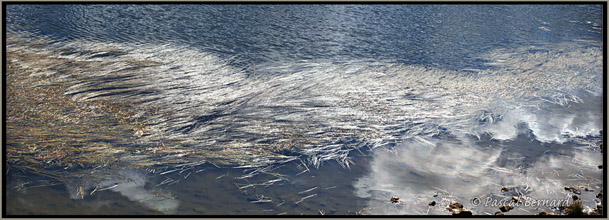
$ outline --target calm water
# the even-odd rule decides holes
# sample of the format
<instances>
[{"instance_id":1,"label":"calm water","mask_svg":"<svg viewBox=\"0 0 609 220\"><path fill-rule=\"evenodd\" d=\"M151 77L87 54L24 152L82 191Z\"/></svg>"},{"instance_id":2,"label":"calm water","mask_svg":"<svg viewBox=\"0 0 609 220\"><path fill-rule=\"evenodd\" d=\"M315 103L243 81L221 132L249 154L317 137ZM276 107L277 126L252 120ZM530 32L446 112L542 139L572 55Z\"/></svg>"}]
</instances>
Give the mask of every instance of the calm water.
<instances>
[{"instance_id":1,"label":"calm water","mask_svg":"<svg viewBox=\"0 0 609 220\"><path fill-rule=\"evenodd\" d=\"M151 167L110 170L114 176L101 181L69 180L74 183L35 188L19 187L25 180L8 176L8 214L309 214L449 214L444 208L451 201L459 201L477 214L494 214L498 207L473 206L469 201L474 197L499 199L519 195L540 199L570 199L564 185L587 186L595 191L581 194L585 206L596 207L595 195L603 188L602 155L598 147L603 138L602 71L603 22L602 5L160 5L25 5L7 4L8 51L29 55L38 54L61 59L42 62L25 59L11 61L66 81L65 95L81 103L98 100L132 105L149 127L144 136L122 140L121 146L131 150L159 140L181 144L178 150L236 152L238 159L222 154L200 158L186 156L179 160L187 169L156 155L118 154L124 164L136 164L142 157L156 162ZM507 214L531 214L549 207L521 207ZM404 202L395 205L388 201L394 195ZM84 183L87 196L79 197L78 190ZM211 163L223 158L228 161L219 167ZM69 66L74 62L87 62L85 67ZM431 207L426 204L433 200L441 204ZM510 189L509 194L499 191L504 186ZM257 155L258 149L273 153ZM136 62L149 64L134 67Z\"/></svg>"}]
</instances>

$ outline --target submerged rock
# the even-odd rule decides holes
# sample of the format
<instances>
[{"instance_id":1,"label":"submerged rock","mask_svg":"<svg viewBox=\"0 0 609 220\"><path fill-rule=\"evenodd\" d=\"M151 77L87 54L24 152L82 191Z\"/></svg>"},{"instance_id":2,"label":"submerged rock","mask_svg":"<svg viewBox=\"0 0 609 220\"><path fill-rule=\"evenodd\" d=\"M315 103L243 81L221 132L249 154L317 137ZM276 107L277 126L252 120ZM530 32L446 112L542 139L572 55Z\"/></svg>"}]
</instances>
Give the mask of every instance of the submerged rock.
<instances>
[{"instance_id":1,"label":"submerged rock","mask_svg":"<svg viewBox=\"0 0 609 220\"><path fill-rule=\"evenodd\" d=\"M542 211L536 214L533 215L544 216L554 216L557 214L550 213L544 212L546 211Z\"/></svg>"},{"instance_id":2,"label":"submerged rock","mask_svg":"<svg viewBox=\"0 0 609 220\"><path fill-rule=\"evenodd\" d=\"M596 208L594 209L592 214L595 215L603 215L603 206L602 204L598 204Z\"/></svg>"},{"instance_id":3,"label":"submerged rock","mask_svg":"<svg viewBox=\"0 0 609 220\"><path fill-rule=\"evenodd\" d=\"M503 187L501 190L501 192L505 193L509 192L509 189L507 187Z\"/></svg>"},{"instance_id":4,"label":"submerged rock","mask_svg":"<svg viewBox=\"0 0 609 220\"><path fill-rule=\"evenodd\" d=\"M514 201L516 203L524 203L524 200L523 199L519 197L514 196L512 197L512 201Z\"/></svg>"},{"instance_id":5,"label":"submerged rock","mask_svg":"<svg viewBox=\"0 0 609 220\"><path fill-rule=\"evenodd\" d=\"M449 208L454 209L463 209L463 205L461 203L455 202L456 203L451 203L449 206Z\"/></svg>"},{"instance_id":6,"label":"submerged rock","mask_svg":"<svg viewBox=\"0 0 609 220\"><path fill-rule=\"evenodd\" d=\"M449 205L446 209L453 215L467 216L471 216L472 214L470 210L464 209L462 204L457 202L456 202L449 204Z\"/></svg>"},{"instance_id":7,"label":"submerged rock","mask_svg":"<svg viewBox=\"0 0 609 220\"><path fill-rule=\"evenodd\" d=\"M583 191L589 191L590 192L595 190L589 188L589 187L581 185L578 187L585 190Z\"/></svg>"},{"instance_id":8,"label":"submerged rock","mask_svg":"<svg viewBox=\"0 0 609 220\"><path fill-rule=\"evenodd\" d=\"M514 207L510 205L505 205L507 206L503 206L499 208L502 212L507 212L513 209Z\"/></svg>"},{"instance_id":9,"label":"submerged rock","mask_svg":"<svg viewBox=\"0 0 609 220\"><path fill-rule=\"evenodd\" d=\"M456 212L452 212L454 213L451 215L462 216L471 216L474 214L469 210L466 209L462 209Z\"/></svg>"},{"instance_id":10,"label":"submerged rock","mask_svg":"<svg viewBox=\"0 0 609 220\"><path fill-rule=\"evenodd\" d=\"M567 186L566 185L565 190L570 191L576 194L581 195L581 191L576 187Z\"/></svg>"},{"instance_id":11,"label":"submerged rock","mask_svg":"<svg viewBox=\"0 0 609 220\"><path fill-rule=\"evenodd\" d=\"M399 203L400 201L399 202L399 197L391 197L390 201L393 203Z\"/></svg>"}]
</instances>

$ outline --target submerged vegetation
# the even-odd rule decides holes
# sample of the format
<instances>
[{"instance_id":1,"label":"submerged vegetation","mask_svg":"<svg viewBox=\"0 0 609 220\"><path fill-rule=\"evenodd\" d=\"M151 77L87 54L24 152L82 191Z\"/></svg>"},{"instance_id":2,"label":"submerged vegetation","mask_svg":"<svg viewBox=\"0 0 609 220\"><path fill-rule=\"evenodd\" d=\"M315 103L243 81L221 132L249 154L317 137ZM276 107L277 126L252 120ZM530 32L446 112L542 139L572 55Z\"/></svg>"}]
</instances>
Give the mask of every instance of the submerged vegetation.
<instances>
[{"instance_id":1,"label":"submerged vegetation","mask_svg":"<svg viewBox=\"0 0 609 220\"><path fill-rule=\"evenodd\" d=\"M522 122L513 118L525 113L530 121L544 121L544 117L517 110L494 114L489 111L477 111L476 103L491 99L484 91L493 89L509 96L525 96L511 94L508 89L498 88L493 84L497 78L516 89L521 81L505 74L486 74L487 80L455 75L452 79L443 80L447 74L422 68L383 66L386 70L376 72L357 67L301 65L306 71L276 77L266 84L248 78L232 80L233 75L215 75L196 78L201 85L184 85L200 66L184 70L185 79L180 81L168 73L146 83L154 74L139 76L149 70L158 75L169 69L158 68L166 63L114 48L96 50L55 48L47 41L26 39L8 34L6 85L6 153L8 172L18 190L48 182L32 180L31 173L51 181L76 185L75 193L80 200L96 192L118 187L118 183L100 184L120 170L139 168L160 175L183 173L184 180L194 171L193 167L206 163L247 169L238 180L246 179L262 173L271 174L274 179L260 183L234 184L240 190L269 185L287 178L274 172L271 164L293 161L305 172L311 173L308 166L318 167L325 161L335 161L347 170L352 163L347 156L350 151L383 146L397 158L387 159L387 163L401 170L407 165L428 165L439 169L427 172L404 172L422 179L442 171L454 176L455 165L468 168L458 175L479 179L485 172L468 169L481 163L503 172L509 172L492 165L502 153L491 148L484 152L460 146L468 143L459 143L453 147L448 143L433 143L423 137L441 137L452 140L476 136L479 141L506 140L521 135L517 130L500 131ZM544 99L540 91L534 96L543 105L553 106L584 103L579 97L556 93L554 99ZM455 215L481 214L475 209L464 209L460 203L453 203L448 211ZM550 78L535 78L535 72L523 67L529 75L519 76L529 81L527 89L537 88L536 84ZM418 146L411 146L398 157L400 148L391 148L411 137L420 142ZM482 158L444 166L442 162L451 163L453 158L466 158L476 154ZM389 199L393 205L409 205L403 200L411 194ZM310 74L321 69L330 69L317 79L302 81L297 80L312 78ZM579 62L582 67L600 60L596 55ZM156 83L163 83L170 94L157 94ZM551 136L563 130L551 130L544 141L565 138ZM209 72L232 72L212 64ZM295 205L319 195L315 193L301 197ZM407 86L402 83L419 77L430 78L419 81ZM486 126L490 129L471 130L471 123ZM564 56L552 60L560 71ZM433 201L424 204L425 208L441 208ZM269 203L269 198L261 196L254 203ZM501 216L515 207L500 207ZM578 187L567 187L570 192L582 194ZM168 178L156 186L178 182ZM546 128L536 127L534 132L545 134ZM177 103L162 103L174 97ZM575 205L569 213L580 213ZM319 90L331 90L327 93L314 93ZM587 80L581 79L575 83L585 84ZM203 93L215 93L201 99ZM593 126L584 135L596 131ZM350 71L358 74L335 74ZM508 188L501 188L502 193L510 192ZM430 163L430 157L435 157L436 162ZM402 72L414 72L410 76ZM302 193L318 189L314 187Z\"/></svg>"},{"instance_id":2,"label":"submerged vegetation","mask_svg":"<svg viewBox=\"0 0 609 220\"><path fill-rule=\"evenodd\" d=\"M212 148L187 148L188 141L167 140L162 138L146 138L156 131L151 131L145 118L141 117L143 112L152 111L124 103L112 102L101 100L79 100L67 94L70 87L75 85L74 75L68 73L78 71L93 71L106 66L95 61L67 59L54 56L36 49L48 46L45 40L27 41L13 35L8 35L6 86L6 141L6 155L9 174L19 176L23 179L22 183L15 183L22 188L33 187L37 182L25 177L31 172L50 181L69 182L82 179L94 181L102 181L106 172L117 169L142 168L153 170L158 165L179 167L184 164L200 164L206 161L214 164L235 166L251 164L253 158L264 156L280 158L284 157L261 148L255 148L244 153L242 146L228 144ZM158 62L143 60L125 60L132 70L158 65ZM127 53L109 51L109 55L120 56ZM80 51L77 53L107 53L102 51Z\"/></svg>"},{"instance_id":3,"label":"submerged vegetation","mask_svg":"<svg viewBox=\"0 0 609 220\"><path fill-rule=\"evenodd\" d=\"M127 153L128 149L121 145L130 140L132 135L146 126L136 120L131 112L126 111L127 107L99 101L79 102L72 100L64 94L66 85L54 75L48 75L33 67L21 65L37 62L39 65L60 64L52 67L59 68L69 68L65 60L37 54L29 54L18 51L7 51L7 68L6 79L7 105L6 114L7 146L6 150L9 173L21 170L36 173L57 180L63 180L73 177L82 177L96 172L78 172L87 169L115 166L120 159L118 155ZM86 66L84 62L74 62L71 66Z\"/></svg>"},{"instance_id":4,"label":"submerged vegetation","mask_svg":"<svg viewBox=\"0 0 609 220\"><path fill-rule=\"evenodd\" d=\"M584 211L584 206L580 203L582 202L574 202L573 204L569 205L566 209L566 214L572 216L581 216L585 214Z\"/></svg>"}]
</instances>

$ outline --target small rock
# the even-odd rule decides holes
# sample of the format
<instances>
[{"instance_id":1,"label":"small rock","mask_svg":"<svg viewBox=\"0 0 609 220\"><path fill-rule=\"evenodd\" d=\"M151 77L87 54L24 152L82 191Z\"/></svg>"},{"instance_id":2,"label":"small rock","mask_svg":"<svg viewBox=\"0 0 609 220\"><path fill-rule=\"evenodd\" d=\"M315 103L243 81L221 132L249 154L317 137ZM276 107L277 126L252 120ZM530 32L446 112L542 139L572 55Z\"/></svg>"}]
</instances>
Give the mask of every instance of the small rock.
<instances>
[{"instance_id":1,"label":"small rock","mask_svg":"<svg viewBox=\"0 0 609 220\"><path fill-rule=\"evenodd\" d=\"M508 206L503 206L499 208L502 212L507 212L513 209L514 207L510 205L506 205Z\"/></svg>"},{"instance_id":2,"label":"small rock","mask_svg":"<svg viewBox=\"0 0 609 220\"><path fill-rule=\"evenodd\" d=\"M512 197L512 201L514 201L516 203L524 203L524 200L518 197L514 196Z\"/></svg>"},{"instance_id":3,"label":"small rock","mask_svg":"<svg viewBox=\"0 0 609 220\"><path fill-rule=\"evenodd\" d=\"M603 169L603 165L599 165L598 167L599 169Z\"/></svg>"},{"instance_id":4,"label":"small rock","mask_svg":"<svg viewBox=\"0 0 609 220\"><path fill-rule=\"evenodd\" d=\"M590 189L590 188L586 186L580 185L579 187L583 189L585 190L583 191L589 191L590 192L594 190L592 189Z\"/></svg>"},{"instance_id":5,"label":"small rock","mask_svg":"<svg viewBox=\"0 0 609 220\"><path fill-rule=\"evenodd\" d=\"M573 195L572 197L573 201L576 201L580 198L576 195Z\"/></svg>"},{"instance_id":6,"label":"small rock","mask_svg":"<svg viewBox=\"0 0 609 220\"><path fill-rule=\"evenodd\" d=\"M431 201L429 204L429 206L435 206L436 205L436 201Z\"/></svg>"},{"instance_id":7,"label":"small rock","mask_svg":"<svg viewBox=\"0 0 609 220\"><path fill-rule=\"evenodd\" d=\"M399 197L393 197L389 200L393 203L398 203L399 201Z\"/></svg>"},{"instance_id":8,"label":"small rock","mask_svg":"<svg viewBox=\"0 0 609 220\"><path fill-rule=\"evenodd\" d=\"M566 185L565 190L570 191L576 194L581 195L581 191L576 187L567 186Z\"/></svg>"},{"instance_id":9,"label":"small rock","mask_svg":"<svg viewBox=\"0 0 609 220\"><path fill-rule=\"evenodd\" d=\"M463 209L463 205L460 203L456 202L451 204L450 203L449 208L454 209Z\"/></svg>"},{"instance_id":10,"label":"small rock","mask_svg":"<svg viewBox=\"0 0 609 220\"><path fill-rule=\"evenodd\" d=\"M453 215L460 216L472 216L473 214L470 210L464 209L461 210L455 213L453 213Z\"/></svg>"},{"instance_id":11,"label":"small rock","mask_svg":"<svg viewBox=\"0 0 609 220\"><path fill-rule=\"evenodd\" d=\"M509 189L505 187L504 186L501 190L501 192L505 193L509 192Z\"/></svg>"},{"instance_id":12,"label":"small rock","mask_svg":"<svg viewBox=\"0 0 609 220\"><path fill-rule=\"evenodd\" d=\"M433 194L433 197L437 197L438 195L437 191L436 193Z\"/></svg>"},{"instance_id":13,"label":"small rock","mask_svg":"<svg viewBox=\"0 0 609 220\"><path fill-rule=\"evenodd\" d=\"M544 212L546 211L542 211L539 213L533 215L544 216L554 216L557 214L550 213Z\"/></svg>"},{"instance_id":14,"label":"small rock","mask_svg":"<svg viewBox=\"0 0 609 220\"><path fill-rule=\"evenodd\" d=\"M494 214L496 215L504 215L504 213L500 211L499 211Z\"/></svg>"},{"instance_id":15,"label":"small rock","mask_svg":"<svg viewBox=\"0 0 609 220\"><path fill-rule=\"evenodd\" d=\"M597 194L596 198L602 199L603 197L603 191L602 190L598 193L600 194Z\"/></svg>"}]
</instances>

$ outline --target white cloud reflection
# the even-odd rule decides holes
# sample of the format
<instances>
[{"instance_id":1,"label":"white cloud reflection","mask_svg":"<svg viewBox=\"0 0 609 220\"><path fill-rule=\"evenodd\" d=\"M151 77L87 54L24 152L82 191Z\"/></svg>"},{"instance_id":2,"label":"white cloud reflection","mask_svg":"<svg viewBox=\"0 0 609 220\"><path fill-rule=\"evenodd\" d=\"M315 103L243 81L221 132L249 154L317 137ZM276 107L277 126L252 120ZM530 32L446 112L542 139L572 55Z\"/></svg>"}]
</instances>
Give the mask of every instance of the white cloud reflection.
<instances>
[{"instance_id":1,"label":"white cloud reflection","mask_svg":"<svg viewBox=\"0 0 609 220\"><path fill-rule=\"evenodd\" d=\"M145 187L149 180L144 171L140 170L118 170L112 175L106 176L106 180L98 183L91 183L91 182L69 185L70 197L73 199L82 199L83 195L79 191L81 186L87 186L83 188L84 192L84 197L95 196L94 193L100 193L106 190L117 192L129 199L131 201L136 202L145 207L167 214L175 213L179 205L179 201L173 197L170 193L162 191L157 187L150 189Z\"/></svg>"},{"instance_id":2,"label":"white cloud reflection","mask_svg":"<svg viewBox=\"0 0 609 220\"><path fill-rule=\"evenodd\" d=\"M598 192L603 183L601 170L596 167L602 163L602 153L587 149L580 150L574 149L570 157L566 151L545 154L535 160L499 147L480 147L470 143L441 143L433 140L433 145L416 140L409 140L391 150L376 149L369 173L355 182L356 195L369 200L365 213L372 214L392 215L407 214L413 215L426 214L450 214L445 209L449 202L459 202L476 214L493 214L500 209L496 206L474 206L469 202L474 197L482 198L483 205L487 198L509 199L521 192L528 197L536 199L570 199L568 192L564 190L564 186L574 186L585 185ZM550 211L549 207L519 207L508 214L532 214L541 210ZM595 192L586 192L582 189L585 205L594 207ZM391 204L388 199L396 195L404 202L400 204ZM511 193L501 193L501 187L508 187ZM437 201L439 205L433 206L427 205L432 201ZM439 197L433 197L434 193L439 193Z\"/></svg>"}]
</instances>

